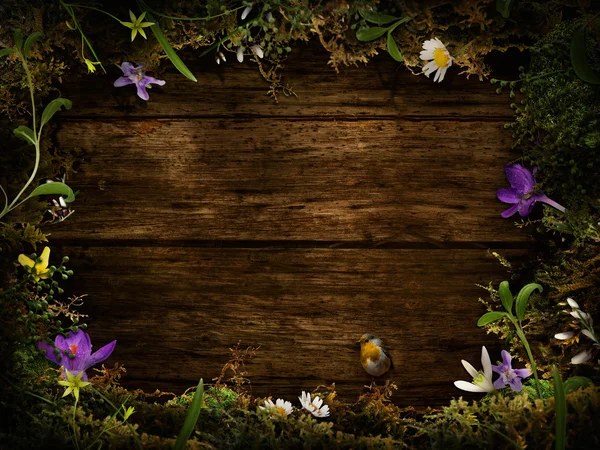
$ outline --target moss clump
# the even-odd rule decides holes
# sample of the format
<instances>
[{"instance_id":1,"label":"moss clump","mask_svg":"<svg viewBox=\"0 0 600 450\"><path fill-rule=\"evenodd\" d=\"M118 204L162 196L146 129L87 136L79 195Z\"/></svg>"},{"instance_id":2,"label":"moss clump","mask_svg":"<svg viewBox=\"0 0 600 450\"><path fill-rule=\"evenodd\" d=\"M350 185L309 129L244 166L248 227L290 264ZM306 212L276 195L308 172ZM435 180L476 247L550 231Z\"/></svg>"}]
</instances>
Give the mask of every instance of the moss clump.
<instances>
[{"instance_id":1,"label":"moss clump","mask_svg":"<svg viewBox=\"0 0 600 450\"><path fill-rule=\"evenodd\" d=\"M512 125L517 147L523 150L524 158L529 165L538 167L543 180L540 187L552 198L567 206L568 214L564 215L550 208L545 208L545 224L553 229L570 232L575 235L578 244L582 244L586 238L598 236L598 227L600 200L600 184L596 178L600 164L600 86L590 84L581 80L572 69L570 59L570 47L573 34L585 25L586 18L559 24L553 32L543 38L530 49L532 57L531 67L527 74L522 76L521 91L526 95L525 106L517 109L517 121ZM600 73L600 52L591 32L588 44L590 62L595 72Z\"/></svg>"}]
</instances>

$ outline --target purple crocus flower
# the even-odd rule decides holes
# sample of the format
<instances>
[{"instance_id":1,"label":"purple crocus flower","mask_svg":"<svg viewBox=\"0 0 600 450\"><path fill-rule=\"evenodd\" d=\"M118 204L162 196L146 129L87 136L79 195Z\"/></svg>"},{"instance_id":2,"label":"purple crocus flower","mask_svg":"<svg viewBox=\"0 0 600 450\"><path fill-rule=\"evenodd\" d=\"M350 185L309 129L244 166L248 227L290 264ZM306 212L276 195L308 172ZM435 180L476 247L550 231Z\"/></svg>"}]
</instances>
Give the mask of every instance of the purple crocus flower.
<instances>
[{"instance_id":1,"label":"purple crocus flower","mask_svg":"<svg viewBox=\"0 0 600 450\"><path fill-rule=\"evenodd\" d=\"M45 357L63 368L62 375L66 378L66 369L75 376L83 372L82 380L87 382L88 378L85 371L94 365L107 359L113 351L116 344L116 339L93 353L89 335L80 329L76 333L70 332L66 338L59 334L55 339L55 345L60 351L60 355L56 355L53 346L44 341L38 341L38 347L41 351L45 351ZM69 356L74 354L74 357Z\"/></svg>"},{"instance_id":2,"label":"purple crocus flower","mask_svg":"<svg viewBox=\"0 0 600 450\"><path fill-rule=\"evenodd\" d=\"M146 86L150 84L157 84L161 86L167 83L163 80L159 80L149 76L146 76L142 65L135 66L129 62L123 62L121 66L124 76L117 79L114 83L114 87L120 87L131 84L135 84L137 88L137 95L142 99L147 101L149 98L148 92L146 90Z\"/></svg>"},{"instance_id":3,"label":"purple crocus flower","mask_svg":"<svg viewBox=\"0 0 600 450\"><path fill-rule=\"evenodd\" d=\"M494 388L498 389L502 389L508 384L514 392L520 392L522 389L522 384L521 380L531 375L531 370L527 368L521 369L512 369L511 362L511 356L506 350L501 351L503 362L500 366L492 365L492 370L501 376L493 383Z\"/></svg>"},{"instance_id":4,"label":"purple crocus flower","mask_svg":"<svg viewBox=\"0 0 600 450\"><path fill-rule=\"evenodd\" d=\"M525 217L530 214L536 201L543 202L565 213L565 208L547 197L544 193L539 191L533 192L536 185L534 174L519 164L510 164L505 167L506 176L511 186L510 188L501 189L497 190L497 198L504 203L513 204L510 208L501 213L502 218L509 218L518 211L521 217Z\"/></svg>"}]
</instances>

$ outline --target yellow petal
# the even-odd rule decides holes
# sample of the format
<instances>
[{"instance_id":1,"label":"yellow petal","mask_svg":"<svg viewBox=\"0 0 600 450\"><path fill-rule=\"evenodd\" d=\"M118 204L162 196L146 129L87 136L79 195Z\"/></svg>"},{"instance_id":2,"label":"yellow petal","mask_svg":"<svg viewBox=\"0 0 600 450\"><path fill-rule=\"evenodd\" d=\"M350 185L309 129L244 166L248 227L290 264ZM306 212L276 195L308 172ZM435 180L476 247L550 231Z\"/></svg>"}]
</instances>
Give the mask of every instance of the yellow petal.
<instances>
[{"instance_id":1,"label":"yellow petal","mask_svg":"<svg viewBox=\"0 0 600 450\"><path fill-rule=\"evenodd\" d=\"M154 22L144 22L140 24L139 23L139 27L143 28L152 26L153 24L154 26Z\"/></svg>"},{"instance_id":2,"label":"yellow petal","mask_svg":"<svg viewBox=\"0 0 600 450\"><path fill-rule=\"evenodd\" d=\"M133 42L135 38L137 33L137 28L133 28L132 31L132 35L131 39Z\"/></svg>"},{"instance_id":3,"label":"yellow petal","mask_svg":"<svg viewBox=\"0 0 600 450\"><path fill-rule=\"evenodd\" d=\"M137 19L138 22L141 22L144 18L146 14L146 11L143 11L142 13Z\"/></svg>"},{"instance_id":4,"label":"yellow petal","mask_svg":"<svg viewBox=\"0 0 600 450\"><path fill-rule=\"evenodd\" d=\"M35 263L35 262L25 255L24 254L20 254L18 257L18 262L23 266L34 267Z\"/></svg>"},{"instance_id":5,"label":"yellow petal","mask_svg":"<svg viewBox=\"0 0 600 450\"><path fill-rule=\"evenodd\" d=\"M122 24L123 25L131 29L135 28L134 27L133 23L129 22L121 22Z\"/></svg>"},{"instance_id":6,"label":"yellow petal","mask_svg":"<svg viewBox=\"0 0 600 450\"><path fill-rule=\"evenodd\" d=\"M144 39L147 39L147 37L143 29L142 28L138 28L140 29L138 30L140 34L140 35L144 37Z\"/></svg>"},{"instance_id":7,"label":"yellow petal","mask_svg":"<svg viewBox=\"0 0 600 450\"><path fill-rule=\"evenodd\" d=\"M68 387L65 391L62 397L66 397L67 396L72 392L72 388L70 387Z\"/></svg>"},{"instance_id":8,"label":"yellow petal","mask_svg":"<svg viewBox=\"0 0 600 450\"><path fill-rule=\"evenodd\" d=\"M37 264L36 263L35 269L37 273L44 273L48 267L49 263L50 249L49 247L45 247L41 255L41 262Z\"/></svg>"},{"instance_id":9,"label":"yellow petal","mask_svg":"<svg viewBox=\"0 0 600 450\"><path fill-rule=\"evenodd\" d=\"M79 388L75 387L74 389L73 387L73 391L76 401L80 400L79 399Z\"/></svg>"},{"instance_id":10,"label":"yellow petal","mask_svg":"<svg viewBox=\"0 0 600 450\"><path fill-rule=\"evenodd\" d=\"M68 387L69 385L70 387L70 382L62 380L59 380L58 383L59 385Z\"/></svg>"},{"instance_id":11,"label":"yellow petal","mask_svg":"<svg viewBox=\"0 0 600 450\"><path fill-rule=\"evenodd\" d=\"M132 22L136 22L137 19L134 13L130 10L129 9L129 14L132 21Z\"/></svg>"}]
</instances>

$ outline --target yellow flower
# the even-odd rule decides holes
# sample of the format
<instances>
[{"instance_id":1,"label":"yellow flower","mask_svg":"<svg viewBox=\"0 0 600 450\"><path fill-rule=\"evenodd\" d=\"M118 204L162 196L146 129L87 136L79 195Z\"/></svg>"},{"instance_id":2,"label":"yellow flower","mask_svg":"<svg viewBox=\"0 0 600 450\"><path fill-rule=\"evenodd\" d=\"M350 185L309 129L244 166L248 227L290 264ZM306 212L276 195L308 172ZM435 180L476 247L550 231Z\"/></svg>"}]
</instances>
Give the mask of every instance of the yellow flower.
<instances>
[{"instance_id":1,"label":"yellow flower","mask_svg":"<svg viewBox=\"0 0 600 450\"><path fill-rule=\"evenodd\" d=\"M94 73L96 70L95 65L97 65L101 63L99 62L94 62L86 58L85 59L84 61L87 67L88 71L88 73Z\"/></svg>"},{"instance_id":2,"label":"yellow flower","mask_svg":"<svg viewBox=\"0 0 600 450\"><path fill-rule=\"evenodd\" d=\"M120 22L125 26L132 30L132 35L131 40L134 40L138 32L146 39L147 39L146 35L143 28L151 26L155 24L152 22L142 22L146 14L145 10L140 16L136 18L135 14L130 10L129 11L130 17L132 22Z\"/></svg>"},{"instance_id":3,"label":"yellow flower","mask_svg":"<svg viewBox=\"0 0 600 450\"><path fill-rule=\"evenodd\" d=\"M49 264L50 247L45 247L41 255L41 261L37 262L34 261L30 258L23 254L18 255L18 261L22 266L26 267L29 272L33 274L36 281L38 281L41 279L47 279L50 275L48 266Z\"/></svg>"},{"instance_id":4,"label":"yellow flower","mask_svg":"<svg viewBox=\"0 0 600 450\"><path fill-rule=\"evenodd\" d=\"M92 383L86 381L82 381L83 371L79 372L76 376L67 370L66 372L67 380L65 381L61 380L57 382L62 386L68 387L67 388L62 396L65 397L72 393L77 401L79 400L79 390Z\"/></svg>"}]
</instances>

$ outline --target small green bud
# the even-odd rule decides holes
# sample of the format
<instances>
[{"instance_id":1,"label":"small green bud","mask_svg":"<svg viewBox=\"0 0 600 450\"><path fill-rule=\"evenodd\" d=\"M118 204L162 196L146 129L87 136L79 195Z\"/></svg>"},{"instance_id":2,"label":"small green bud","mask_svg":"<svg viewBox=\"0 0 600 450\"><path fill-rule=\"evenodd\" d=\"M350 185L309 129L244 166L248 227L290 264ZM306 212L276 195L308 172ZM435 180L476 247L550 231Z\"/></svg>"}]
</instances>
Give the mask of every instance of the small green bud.
<instances>
[{"instance_id":1,"label":"small green bud","mask_svg":"<svg viewBox=\"0 0 600 450\"><path fill-rule=\"evenodd\" d=\"M62 262L65 263L69 262L69 258L70 257L66 256L62 258Z\"/></svg>"},{"instance_id":2,"label":"small green bud","mask_svg":"<svg viewBox=\"0 0 600 450\"><path fill-rule=\"evenodd\" d=\"M63 274L62 277L63 280L67 280L68 278L69 277L65 274Z\"/></svg>"},{"instance_id":3,"label":"small green bud","mask_svg":"<svg viewBox=\"0 0 600 450\"><path fill-rule=\"evenodd\" d=\"M66 272L68 276L72 276L73 275L73 271L71 270L69 270Z\"/></svg>"}]
</instances>

